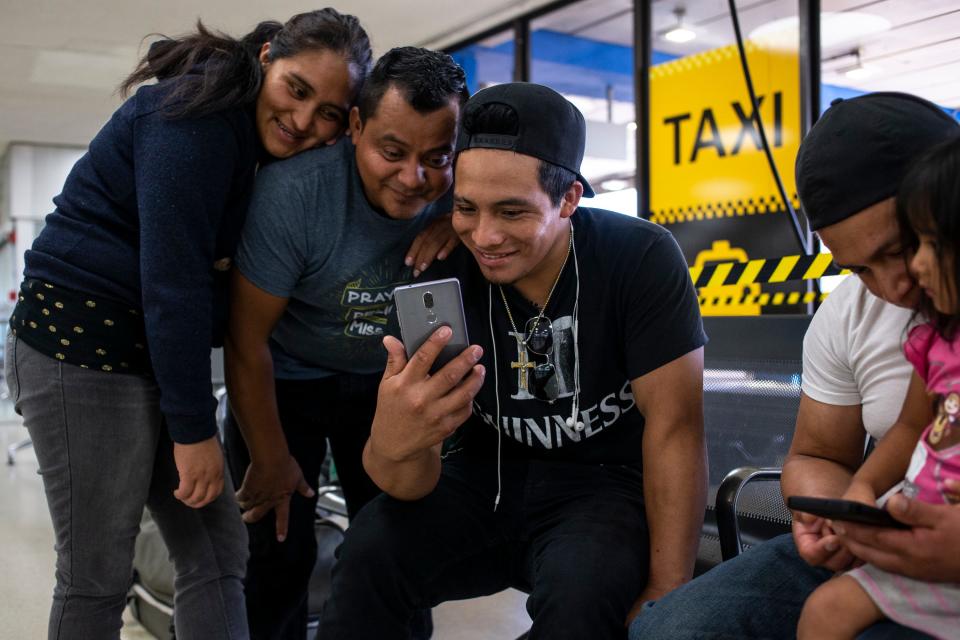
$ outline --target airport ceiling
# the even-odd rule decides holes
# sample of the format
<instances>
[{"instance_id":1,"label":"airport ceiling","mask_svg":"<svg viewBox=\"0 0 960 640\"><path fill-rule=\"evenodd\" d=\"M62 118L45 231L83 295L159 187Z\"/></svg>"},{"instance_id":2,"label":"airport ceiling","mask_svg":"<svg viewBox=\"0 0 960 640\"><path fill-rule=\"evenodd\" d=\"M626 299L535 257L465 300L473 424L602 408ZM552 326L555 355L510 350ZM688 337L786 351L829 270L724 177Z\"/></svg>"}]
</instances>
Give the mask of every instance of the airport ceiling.
<instances>
[{"instance_id":1,"label":"airport ceiling","mask_svg":"<svg viewBox=\"0 0 960 640\"><path fill-rule=\"evenodd\" d=\"M239 0L0 0L0 152L10 140L84 146L121 101L114 87L134 66L143 37L151 33L178 34L188 30L197 19L234 35L242 34L262 19L279 19L323 5L311 0L275 0L269 3ZM854 25L838 23L832 38L824 34L823 82L866 91L898 90L915 92L953 109L960 106L960 0L821 0L822 11L854 18ZM546 4L549 0L354 0L339 7L358 16L370 33L377 54L402 43L442 47ZM725 0L653 0L654 48L681 56L734 42ZM586 0L535 20L533 28L546 28L599 40L629 45L632 39L631 0ZM741 22L745 35L786 16L796 16L798 0L738 0ZM674 9L685 8L684 22L697 32L697 39L684 45L667 43L661 35L675 23ZM856 80L846 74L855 63L870 67L876 72ZM868 22L867 18L881 18L888 25L879 31L855 33Z\"/></svg>"},{"instance_id":2,"label":"airport ceiling","mask_svg":"<svg viewBox=\"0 0 960 640\"><path fill-rule=\"evenodd\" d=\"M142 38L151 33L175 35L188 31L199 17L204 23L236 36L247 32L257 22L267 19L284 19L296 13L321 7L328 2L359 17L370 35L377 54L399 45L414 44L441 46L543 5L549 0L472 0L468 3L450 0L351 0L347 3L330 0L153 0L0 0L0 154L10 140L85 146L121 101L115 87L134 68Z\"/></svg>"},{"instance_id":3,"label":"airport ceiling","mask_svg":"<svg viewBox=\"0 0 960 640\"><path fill-rule=\"evenodd\" d=\"M822 79L823 83L865 91L904 91L918 94L950 109L960 109L960 0L821 0ZM734 43L734 38L727 0L653 0L654 49L681 56ZM632 42L631 0L587 0L581 5L575 5L539 19L532 27L559 30L578 36L626 45ZM759 30L765 29L768 37L782 36L788 45L796 46L795 20L798 10L798 0L738 0L736 4L744 37L756 36ZM684 9L683 23L697 33L696 39L681 45L665 41L662 35L678 21L673 12L678 8ZM850 71L859 66L867 71L851 78Z\"/></svg>"}]
</instances>

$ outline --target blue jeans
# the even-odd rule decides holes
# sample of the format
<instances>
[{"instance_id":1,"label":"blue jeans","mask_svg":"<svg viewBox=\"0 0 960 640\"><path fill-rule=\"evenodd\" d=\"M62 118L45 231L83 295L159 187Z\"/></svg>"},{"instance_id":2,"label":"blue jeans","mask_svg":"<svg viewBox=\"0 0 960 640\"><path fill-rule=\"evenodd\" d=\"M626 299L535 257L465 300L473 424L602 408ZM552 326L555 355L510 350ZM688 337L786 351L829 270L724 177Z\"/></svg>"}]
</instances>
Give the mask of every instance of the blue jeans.
<instances>
[{"instance_id":1,"label":"blue jeans","mask_svg":"<svg viewBox=\"0 0 960 640\"><path fill-rule=\"evenodd\" d=\"M832 572L808 565L798 554L790 534L785 534L750 549L735 558L721 564L654 603L649 603L631 625L629 634L630 640L672 639L677 640L726 640L795 638L798 619L805 600L813 590L832 576Z\"/></svg>"},{"instance_id":2,"label":"blue jeans","mask_svg":"<svg viewBox=\"0 0 960 640\"><path fill-rule=\"evenodd\" d=\"M752 548L735 558L721 564L654 603L648 603L629 628L629 640L736 640L793 639L804 602L818 586L833 576L833 572L807 564L799 555L790 534L784 534ZM880 640L899 638L917 640L928 636L892 623L877 624L859 637L863 640Z\"/></svg>"},{"instance_id":3,"label":"blue jeans","mask_svg":"<svg viewBox=\"0 0 960 640\"><path fill-rule=\"evenodd\" d=\"M154 380L139 376L101 372L62 363L44 355L8 334L5 367L11 395L33 440L55 533L56 579L48 631L49 639L119 638L122 611L131 582L134 545L144 507L149 507L175 563L175 622L177 639L247 639L242 583L247 556L247 539L228 477L224 492L212 503L196 511L175 499L172 494L179 481L170 441L159 408L159 390Z\"/></svg>"},{"instance_id":4,"label":"blue jeans","mask_svg":"<svg viewBox=\"0 0 960 640\"><path fill-rule=\"evenodd\" d=\"M366 505L348 528L332 578L332 594L323 611L318 637L328 640L409 638L409 621L415 609L433 606L443 601L488 595L515 585L531 592L526 607L533 621L529 639L564 638L626 638L625 618L646 582L648 563L648 541L640 471L632 467L503 459L503 496L496 512L493 504L497 491L496 458L468 458L462 452L447 456L438 486L424 499L403 502L382 494Z\"/></svg>"}]
</instances>

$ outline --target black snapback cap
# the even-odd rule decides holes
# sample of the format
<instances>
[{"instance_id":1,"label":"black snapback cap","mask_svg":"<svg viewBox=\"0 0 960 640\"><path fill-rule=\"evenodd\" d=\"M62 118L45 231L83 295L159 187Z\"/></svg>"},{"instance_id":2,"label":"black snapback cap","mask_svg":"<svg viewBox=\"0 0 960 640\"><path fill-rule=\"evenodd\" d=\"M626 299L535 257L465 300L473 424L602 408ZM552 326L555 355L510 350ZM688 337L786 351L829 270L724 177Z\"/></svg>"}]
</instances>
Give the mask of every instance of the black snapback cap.
<instances>
[{"instance_id":1,"label":"black snapback cap","mask_svg":"<svg viewBox=\"0 0 960 640\"><path fill-rule=\"evenodd\" d=\"M795 168L798 194L812 229L816 230L841 221L881 201L896 195L901 181L912 161L928 149L960 132L960 125L933 103L913 95L894 92L876 92L849 99L837 99L811 129L800 145Z\"/></svg>"},{"instance_id":2,"label":"black snapback cap","mask_svg":"<svg viewBox=\"0 0 960 640\"><path fill-rule=\"evenodd\" d=\"M500 104L512 108L518 119L518 129L516 135L473 133L462 123L460 127L456 149L457 154L467 149L480 148L507 150L539 159L564 168L574 173L583 186L585 197L593 197L595 192L579 171L585 150L586 128L584 117L578 109L559 93L545 86L533 83L517 82L491 86L476 93L466 102L461 115L461 123L469 122L469 113L489 104Z\"/></svg>"}]
</instances>

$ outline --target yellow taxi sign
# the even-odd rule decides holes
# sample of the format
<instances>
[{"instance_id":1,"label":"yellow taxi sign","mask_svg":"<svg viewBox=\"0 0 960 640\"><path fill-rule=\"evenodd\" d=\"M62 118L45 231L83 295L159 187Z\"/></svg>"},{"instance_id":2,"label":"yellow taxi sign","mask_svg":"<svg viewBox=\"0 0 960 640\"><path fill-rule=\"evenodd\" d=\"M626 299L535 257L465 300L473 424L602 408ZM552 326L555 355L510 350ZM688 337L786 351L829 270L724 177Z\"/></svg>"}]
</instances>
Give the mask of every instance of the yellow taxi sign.
<instances>
[{"instance_id":1,"label":"yellow taxi sign","mask_svg":"<svg viewBox=\"0 0 960 640\"><path fill-rule=\"evenodd\" d=\"M685 57L653 67L650 73L651 97L650 111L651 219L656 222L667 223L762 213L784 209L761 144L736 47L732 45ZM796 52L763 48L748 41L745 46L766 136L786 190L791 198L795 198L794 164L801 137L800 121L799 60Z\"/></svg>"}]
</instances>

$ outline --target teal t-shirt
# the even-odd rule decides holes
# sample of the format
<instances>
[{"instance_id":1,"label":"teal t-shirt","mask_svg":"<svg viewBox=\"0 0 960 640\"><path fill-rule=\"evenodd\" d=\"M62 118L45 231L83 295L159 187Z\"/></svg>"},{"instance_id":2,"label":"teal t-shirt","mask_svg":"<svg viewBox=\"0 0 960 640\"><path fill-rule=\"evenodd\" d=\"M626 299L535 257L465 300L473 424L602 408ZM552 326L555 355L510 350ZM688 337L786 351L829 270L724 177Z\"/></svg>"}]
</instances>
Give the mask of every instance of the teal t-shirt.
<instances>
[{"instance_id":1,"label":"teal t-shirt","mask_svg":"<svg viewBox=\"0 0 960 640\"><path fill-rule=\"evenodd\" d=\"M251 283L270 294L290 299L287 308L270 337L275 377L287 379L318 378L340 373L371 373L384 370L386 356L381 343L393 305L392 289L412 281L412 271L402 262L416 235L437 215L450 211L449 193L410 220L396 220L374 210L366 199L356 166L354 144L346 138L332 146L315 149L264 167L257 176L250 208L237 253L237 268Z\"/></svg>"}]
</instances>

